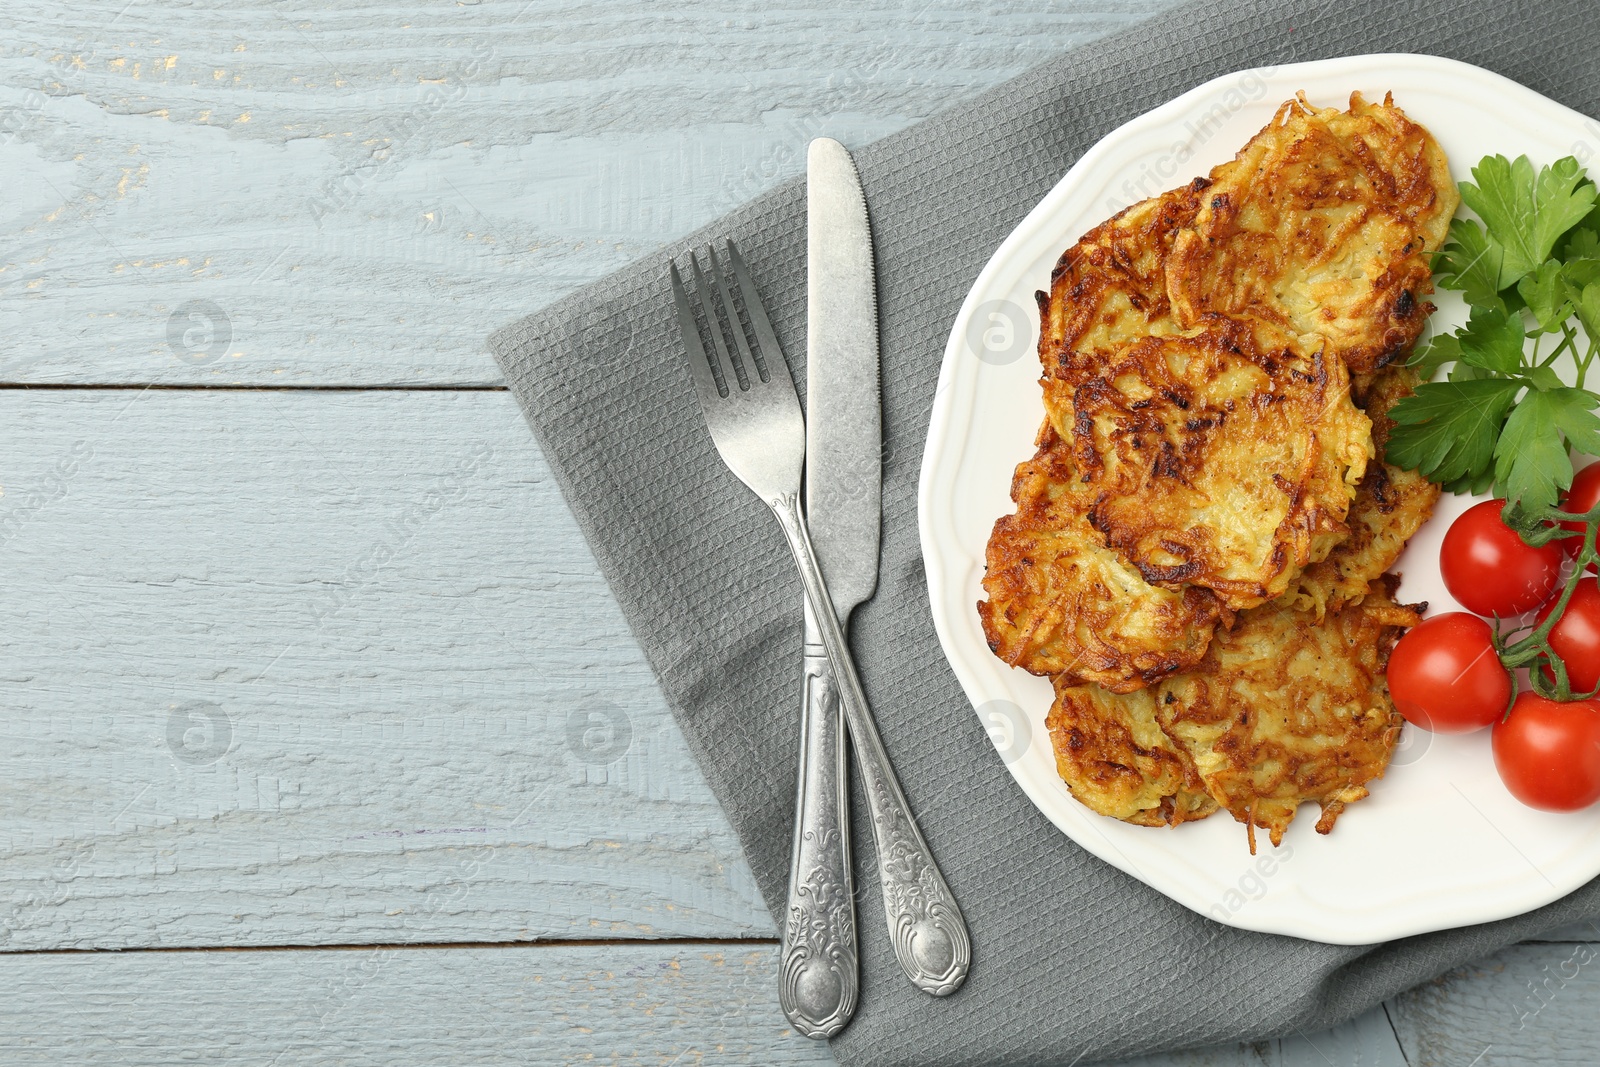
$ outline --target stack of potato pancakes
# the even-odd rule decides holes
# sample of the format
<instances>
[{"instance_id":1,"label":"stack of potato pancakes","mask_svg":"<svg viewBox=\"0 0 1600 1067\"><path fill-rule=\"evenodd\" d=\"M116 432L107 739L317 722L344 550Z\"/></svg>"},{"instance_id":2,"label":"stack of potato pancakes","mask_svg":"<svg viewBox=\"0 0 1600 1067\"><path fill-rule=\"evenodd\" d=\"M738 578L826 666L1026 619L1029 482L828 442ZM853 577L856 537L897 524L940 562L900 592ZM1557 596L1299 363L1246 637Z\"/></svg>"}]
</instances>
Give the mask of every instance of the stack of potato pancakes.
<instances>
[{"instance_id":1,"label":"stack of potato pancakes","mask_svg":"<svg viewBox=\"0 0 1600 1067\"><path fill-rule=\"evenodd\" d=\"M1445 239L1459 197L1438 144L1388 99L1380 107L1352 94L1348 111L1313 108L1301 93L1231 160L1183 187L1134 205L1090 231L1061 257L1040 303L1044 410L1035 456L1017 467L1011 494L1018 510L998 521L989 540L981 617L991 649L1007 663L1053 680L1056 696L1048 721L1060 774L1076 798L1099 813L1143 825L1174 825L1225 809L1247 826L1252 853L1258 825L1278 843L1303 800L1320 802L1322 833L1387 765L1401 725L1383 681L1388 652L1418 613L1393 601L1398 580L1386 573L1438 500L1435 485L1382 461L1390 407L1417 385L1406 362L1432 308L1429 259Z\"/></svg>"}]
</instances>

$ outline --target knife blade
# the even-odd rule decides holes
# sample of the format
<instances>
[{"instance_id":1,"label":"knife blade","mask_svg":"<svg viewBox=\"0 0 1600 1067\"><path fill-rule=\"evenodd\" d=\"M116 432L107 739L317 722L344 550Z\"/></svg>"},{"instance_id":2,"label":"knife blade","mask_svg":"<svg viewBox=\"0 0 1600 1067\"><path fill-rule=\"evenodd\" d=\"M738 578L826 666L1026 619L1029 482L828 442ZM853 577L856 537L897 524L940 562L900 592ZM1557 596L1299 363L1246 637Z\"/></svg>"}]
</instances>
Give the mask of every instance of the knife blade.
<instances>
[{"instance_id":1,"label":"knife blade","mask_svg":"<svg viewBox=\"0 0 1600 1067\"><path fill-rule=\"evenodd\" d=\"M808 149L808 244L806 508L813 543L842 625L854 607L870 597L878 580L881 529L881 421L875 264L865 200L852 159L842 143L817 138Z\"/></svg>"},{"instance_id":2,"label":"knife blade","mask_svg":"<svg viewBox=\"0 0 1600 1067\"><path fill-rule=\"evenodd\" d=\"M805 499L812 544L842 626L876 587L881 535L881 426L875 270L865 201L852 160L840 142L818 138L808 148L808 329ZM849 834L845 728L838 695L810 603L806 605L802 700L802 736L789 899L780 969L780 1004L799 1033L816 1039L834 1035L849 1022L858 999L859 975Z\"/></svg>"}]
</instances>

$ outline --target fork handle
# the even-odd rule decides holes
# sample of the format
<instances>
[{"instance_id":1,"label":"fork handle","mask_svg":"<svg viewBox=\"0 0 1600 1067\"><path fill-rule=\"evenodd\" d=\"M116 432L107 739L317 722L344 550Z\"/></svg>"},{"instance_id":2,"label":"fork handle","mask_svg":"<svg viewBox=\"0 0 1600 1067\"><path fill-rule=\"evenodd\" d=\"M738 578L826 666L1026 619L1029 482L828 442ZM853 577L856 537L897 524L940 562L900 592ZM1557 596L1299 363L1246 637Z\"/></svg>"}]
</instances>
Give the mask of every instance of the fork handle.
<instances>
[{"instance_id":1,"label":"fork handle","mask_svg":"<svg viewBox=\"0 0 1600 1067\"><path fill-rule=\"evenodd\" d=\"M843 632L815 556L796 493L786 493L767 500L785 531L838 688L870 811L879 876L892 946L902 969L918 988L934 996L945 996L959 989L969 971L971 952L970 935L956 903L916 823L876 729Z\"/></svg>"},{"instance_id":2,"label":"fork handle","mask_svg":"<svg viewBox=\"0 0 1600 1067\"><path fill-rule=\"evenodd\" d=\"M849 833L846 737L839 696L811 608L807 601L798 791L788 900L783 929L779 995L781 1008L799 1033L809 1038L828 1038L841 1031L853 1015L858 1000L859 974Z\"/></svg>"}]
</instances>

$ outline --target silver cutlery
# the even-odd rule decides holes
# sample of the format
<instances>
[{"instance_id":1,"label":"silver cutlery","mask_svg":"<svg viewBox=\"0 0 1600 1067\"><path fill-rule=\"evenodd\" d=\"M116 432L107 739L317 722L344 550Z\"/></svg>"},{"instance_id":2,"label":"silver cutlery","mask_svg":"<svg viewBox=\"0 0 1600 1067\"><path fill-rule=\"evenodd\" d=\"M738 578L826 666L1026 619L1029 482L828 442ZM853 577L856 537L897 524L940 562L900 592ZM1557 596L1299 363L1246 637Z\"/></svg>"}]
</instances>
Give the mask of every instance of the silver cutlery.
<instances>
[{"instance_id":1,"label":"silver cutlery","mask_svg":"<svg viewBox=\"0 0 1600 1067\"><path fill-rule=\"evenodd\" d=\"M715 447L731 471L772 509L787 538L855 748L869 806L888 926L897 960L915 985L939 997L959 989L970 965L970 938L960 911L919 830L882 745L853 664L843 628L801 510L800 493L807 432L788 367L744 261L730 242L723 242L726 269L715 248L706 248L707 271L691 251L690 271L711 345L708 353L692 301L675 262L669 266L680 330L697 396ZM812 879L826 891L803 894L799 915L792 911L785 925L786 942L795 943L790 930L800 923L809 946L822 940L838 946L838 952L808 950L786 961L780 989L802 1032L821 1037L842 1027L853 1010L856 990L854 937L845 942L834 931L849 929L839 912L851 908L847 835L839 830L840 845L814 850L815 861L825 865ZM843 824L842 783L815 802L835 824ZM813 769L838 760L825 751L811 753ZM797 861L813 855L798 844ZM827 815L828 804L837 805L838 815ZM796 820L805 819L805 799Z\"/></svg>"},{"instance_id":2,"label":"silver cutlery","mask_svg":"<svg viewBox=\"0 0 1600 1067\"><path fill-rule=\"evenodd\" d=\"M881 518L881 435L874 263L864 199L849 153L836 141L818 138L808 148L808 321L805 514L813 545L842 628L847 631L851 611L873 593L877 580ZM780 1005L799 1033L811 1037L830 1037L847 1025L857 1002L859 975L849 831L849 801L844 722L818 624L807 600L804 609L801 736L791 870L780 960Z\"/></svg>"}]
</instances>

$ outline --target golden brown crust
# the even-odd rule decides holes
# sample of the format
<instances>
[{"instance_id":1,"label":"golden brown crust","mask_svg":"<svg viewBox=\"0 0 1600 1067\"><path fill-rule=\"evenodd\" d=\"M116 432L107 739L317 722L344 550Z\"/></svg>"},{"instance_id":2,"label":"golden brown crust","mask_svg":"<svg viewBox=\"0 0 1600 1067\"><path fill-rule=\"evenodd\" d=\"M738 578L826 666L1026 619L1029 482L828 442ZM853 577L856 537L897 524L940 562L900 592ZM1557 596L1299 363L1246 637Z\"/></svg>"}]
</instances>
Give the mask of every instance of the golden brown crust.
<instances>
[{"instance_id":1,"label":"golden brown crust","mask_svg":"<svg viewBox=\"0 0 1600 1067\"><path fill-rule=\"evenodd\" d=\"M1219 633L1200 666L1145 689L1122 694L1058 679L1047 722L1058 772L1075 798L1100 814L1143 826L1174 825L1203 818L1223 807L1251 829L1264 828L1276 846L1303 801L1321 804L1317 830L1326 835L1346 806L1368 795L1367 783L1383 775L1403 723L1388 696L1384 673L1388 656L1403 630L1421 621L1416 609L1393 602L1394 579L1375 583L1359 603L1335 610L1321 621L1276 603L1243 613L1233 631Z\"/></svg>"},{"instance_id":2,"label":"golden brown crust","mask_svg":"<svg viewBox=\"0 0 1600 1067\"><path fill-rule=\"evenodd\" d=\"M1059 774L1075 798L1098 813L1142 826L1172 825L1207 817L1218 809L1187 753L1170 741L1157 721L1155 690L1149 688L1117 696L1098 686L1075 686L1058 679L1055 684L1055 699L1047 720Z\"/></svg>"},{"instance_id":3,"label":"golden brown crust","mask_svg":"<svg viewBox=\"0 0 1600 1067\"><path fill-rule=\"evenodd\" d=\"M1459 199L1444 153L1426 130L1391 104L1371 105L1356 92L1347 111L1312 108L1302 97L1291 101L1230 161L1176 189L1133 205L1092 229L1062 255L1052 273L1050 292L1039 294L1042 316L1039 354L1044 375L1070 381L1095 368L1130 339L1191 329L1205 313L1259 313L1294 332L1322 334L1353 371L1368 371L1392 361L1413 343L1431 311L1429 257L1442 246Z\"/></svg>"},{"instance_id":4,"label":"golden brown crust","mask_svg":"<svg viewBox=\"0 0 1600 1067\"><path fill-rule=\"evenodd\" d=\"M1141 687L1200 661L1218 621L1231 621L1231 615L1207 589L1171 590L1152 587L1131 567L1100 542L1070 491L1074 480L1069 450L1047 422L1041 429L1037 455L1017 468L1011 493L1018 511L997 521L988 544L984 587L988 599L977 606L990 648L1007 663L1040 675L1061 675L1075 683L1095 683L1119 692Z\"/></svg>"},{"instance_id":5,"label":"golden brown crust","mask_svg":"<svg viewBox=\"0 0 1600 1067\"><path fill-rule=\"evenodd\" d=\"M999 519L990 537L983 591L990 597L977 605L990 649L1005 662L1038 675L1060 675L1078 683L1097 683L1122 694L1200 662L1217 623L1233 617L1207 589L1156 589L1101 543L1070 494L1073 459L1048 422L1040 430L1037 455L1017 468L1010 489L1017 513Z\"/></svg>"},{"instance_id":6,"label":"golden brown crust","mask_svg":"<svg viewBox=\"0 0 1600 1067\"><path fill-rule=\"evenodd\" d=\"M1395 425L1389 413L1400 400L1412 396L1421 381L1417 371L1403 364L1396 364L1371 372L1351 375L1352 398L1372 420L1375 455L1382 458L1389 436Z\"/></svg>"},{"instance_id":7,"label":"golden brown crust","mask_svg":"<svg viewBox=\"0 0 1600 1067\"><path fill-rule=\"evenodd\" d=\"M1429 257L1442 246L1458 200L1445 155L1431 136L1388 100L1376 106L1354 93L1348 111L1312 108L1303 95L1284 104L1271 122L1228 163L1216 167L1192 223L1174 235L1165 263L1167 295L1179 326L1191 327L1207 314L1252 311L1269 317L1294 334L1318 334L1354 372L1367 372L1394 361L1410 349L1434 307L1424 299L1432 290Z\"/></svg>"},{"instance_id":8,"label":"golden brown crust","mask_svg":"<svg viewBox=\"0 0 1600 1067\"><path fill-rule=\"evenodd\" d=\"M1346 519L1350 534L1321 561L1305 569L1291 584L1281 598L1284 604L1312 614L1320 621L1326 612L1364 597L1370 583L1386 573L1400 557L1411 537L1428 521L1441 494L1440 488L1418 473L1383 463L1383 449L1393 424L1387 413L1397 401L1413 392L1418 380L1415 372L1404 366L1393 366L1359 379L1355 384L1356 400L1372 421L1376 458L1368 467Z\"/></svg>"},{"instance_id":9,"label":"golden brown crust","mask_svg":"<svg viewBox=\"0 0 1600 1067\"><path fill-rule=\"evenodd\" d=\"M1324 809L1317 830L1327 834L1341 810L1367 794L1366 783L1383 775L1403 722L1388 696L1384 673L1389 653L1405 628L1421 622L1414 609L1393 603L1394 579L1384 579L1359 602L1329 613L1319 624L1314 617L1274 603L1242 614L1233 631L1218 635L1198 669L1163 683L1155 699L1158 719L1167 736L1190 756L1211 795L1239 821L1268 830L1276 846L1303 801L1318 801Z\"/></svg>"},{"instance_id":10,"label":"golden brown crust","mask_svg":"<svg viewBox=\"0 0 1600 1067\"><path fill-rule=\"evenodd\" d=\"M1085 501L1091 525L1152 584L1171 589L1194 585L1213 590L1233 610L1250 608L1281 594L1303 567L1323 558L1347 532L1344 520L1369 459L1372 424L1352 402L1346 368L1319 348L1302 354L1294 341L1264 323L1211 316L1186 335L1144 338L1125 347L1109 368L1079 384L1073 392L1074 460L1081 475L1073 491Z\"/></svg>"},{"instance_id":11,"label":"golden brown crust","mask_svg":"<svg viewBox=\"0 0 1600 1067\"><path fill-rule=\"evenodd\" d=\"M1188 185L1134 205L1091 230L1062 255L1051 275L1051 292L1037 294L1041 309L1040 358L1045 377L1073 381L1082 373L1092 373L1132 338L1177 331L1166 292L1166 258L1176 233L1193 222L1209 179L1197 178Z\"/></svg>"}]
</instances>

